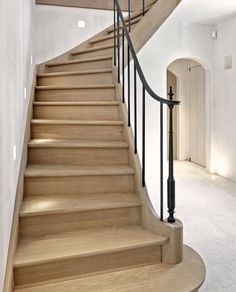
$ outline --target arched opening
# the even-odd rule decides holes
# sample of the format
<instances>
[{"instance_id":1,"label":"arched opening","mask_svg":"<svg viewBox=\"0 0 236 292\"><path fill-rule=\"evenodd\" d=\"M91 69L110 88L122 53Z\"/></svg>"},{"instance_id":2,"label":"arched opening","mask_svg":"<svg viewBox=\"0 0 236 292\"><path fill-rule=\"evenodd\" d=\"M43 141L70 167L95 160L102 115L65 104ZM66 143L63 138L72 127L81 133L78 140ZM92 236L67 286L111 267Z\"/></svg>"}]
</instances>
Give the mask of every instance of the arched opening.
<instances>
[{"instance_id":1,"label":"arched opening","mask_svg":"<svg viewBox=\"0 0 236 292\"><path fill-rule=\"evenodd\" d=\"M191 59L178 59L170 64L167 69L167 92L172 85L175 99L181 101L181 106L176 108L174 112L174 158L176 160L189 160L206 168L206 91L206 74L205 70L201 64Z\"/></svg>"}]
</instances>

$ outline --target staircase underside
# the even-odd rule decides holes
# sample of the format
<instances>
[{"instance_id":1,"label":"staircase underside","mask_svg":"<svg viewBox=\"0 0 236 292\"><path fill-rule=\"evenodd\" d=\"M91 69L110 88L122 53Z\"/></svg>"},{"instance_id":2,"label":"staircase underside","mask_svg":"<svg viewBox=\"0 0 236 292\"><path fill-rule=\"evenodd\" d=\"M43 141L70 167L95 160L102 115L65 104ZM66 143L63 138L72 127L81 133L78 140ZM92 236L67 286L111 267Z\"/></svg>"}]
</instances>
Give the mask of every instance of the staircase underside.
<instances>
[{"instance_id":1,"label":"staircase underside","mask_svg":"<svg viewBox=\"0 0 236 292\"><path fill-rule=\"evenodd\" d=\"M140 192L131 143L127 135L126 121L116 79L112 62L113 46L113 28L110 27L100 35L89 40L82 49L71 51L67 60L49 62L44 67L45 71L38 74L33 107L33 116L31 122L31 139L28 144L28 163L24 175L24 196L19 216L19 241L14 261L14 283L16 292L119 291L140 291L181 292L197 291L205 277L205 266L198 254L188 247L184 247L184 260L176 265L169 265L164 263L166 255L173 247L173 240L166 233L144 224L145 205ZM132 17L132 30L143 19L140 12ZM182 240L176 240L175 245L182 247Z\"/></svg>"},{"instance_id":2,"label":"staircase underside","mask_svg":"<svg viewBox=\"0 0 236 292\"><path fill-rule=\"evenodd\" d=\"M84 8L98 9L109 10L113 10L113 3L112 1L104 0L95 1L87 0L79 0L81 1L75 0L35 0L37 5L38 4L44 5L63 6L73 7ZM131 1L131 7L133 11L140 9L141 9L142 5L142 1L132 0ZM127 0L120 0L122 10L128 10L127 5ZM146 4L151 3L154 1L152 0L146 0Z\"/></svg>"}]
</instances>

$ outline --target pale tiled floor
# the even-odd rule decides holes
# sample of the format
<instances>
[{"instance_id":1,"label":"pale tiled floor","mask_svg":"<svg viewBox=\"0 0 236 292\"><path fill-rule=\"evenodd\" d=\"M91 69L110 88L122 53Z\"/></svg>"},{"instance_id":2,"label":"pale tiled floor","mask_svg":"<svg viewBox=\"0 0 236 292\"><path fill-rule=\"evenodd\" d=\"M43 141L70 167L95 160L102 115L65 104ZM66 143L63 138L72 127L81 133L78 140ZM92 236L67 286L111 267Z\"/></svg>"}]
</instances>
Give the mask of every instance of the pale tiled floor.
<instances>
[{"instance_id":1,"label":"pale tiled floor","mask_svg":"<svg viewBox=\"0 0 236 292\"><path fill-rule=\"evenodd\" d=\"M194 248L201 255L205 262L207 270L207 277L203 287L199 290L202 292L236 292L236 184L217 176L213 176L204 169L190 162L175 162L176 193L176 216L184 223L184 242Z\"/></svg>"}]
</instances>

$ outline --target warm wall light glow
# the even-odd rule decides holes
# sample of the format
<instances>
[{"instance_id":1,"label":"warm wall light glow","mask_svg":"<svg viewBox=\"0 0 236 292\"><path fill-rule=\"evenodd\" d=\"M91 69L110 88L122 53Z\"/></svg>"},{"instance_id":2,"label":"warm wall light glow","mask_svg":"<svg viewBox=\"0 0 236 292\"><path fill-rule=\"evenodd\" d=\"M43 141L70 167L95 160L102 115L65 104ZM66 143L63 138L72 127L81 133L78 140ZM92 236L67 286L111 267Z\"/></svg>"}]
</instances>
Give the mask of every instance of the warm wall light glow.
<instances>
[{"instance_id":1,"label":"warm wall light glow","mask_svg":"<svg viewBox=\"0 0 236 292\"><path fill-rule=\"evenodd\" d=\"M86 22L82 20L79 20L78 23L78 27L81 28L85 28L86 26Z\"/></svg>"},{"instance_id":2,"label":"warm wall light glow","mask_svg":"<svg viewBox=\"0 0 236 292\"><path fill-rule=\"evenodd\" d=\"M219 153L216 153L214 158L215 162L215 169L216 173L224 177L228 177L229 176L230 168L230 163L225 155L218 152Z\"/></svg>"}]
</instances>

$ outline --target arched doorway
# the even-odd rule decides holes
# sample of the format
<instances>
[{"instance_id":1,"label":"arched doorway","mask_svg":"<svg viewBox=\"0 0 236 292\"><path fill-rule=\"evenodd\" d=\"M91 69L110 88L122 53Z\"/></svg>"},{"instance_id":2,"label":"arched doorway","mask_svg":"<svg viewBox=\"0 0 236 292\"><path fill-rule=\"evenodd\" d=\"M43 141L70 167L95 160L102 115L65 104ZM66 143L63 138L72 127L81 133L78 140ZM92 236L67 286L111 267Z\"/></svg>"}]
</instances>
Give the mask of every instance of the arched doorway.
<instances>
[{"instance_id":1,"label":"arched doorway","mask_svg":"<svg viewBox=\"0 0 236 292\"><path fill-rule=\"evenodd\" d=\"M201 64L195 61L187 59L178 59L170 64L167 69L167 91L171 85L175 94L175 99L181 100L181 106L176 108L174 115L175 126L174 130L175 160L189 160L206 168L206 75L205 70Z\"/></svg>"}]
</instances>

